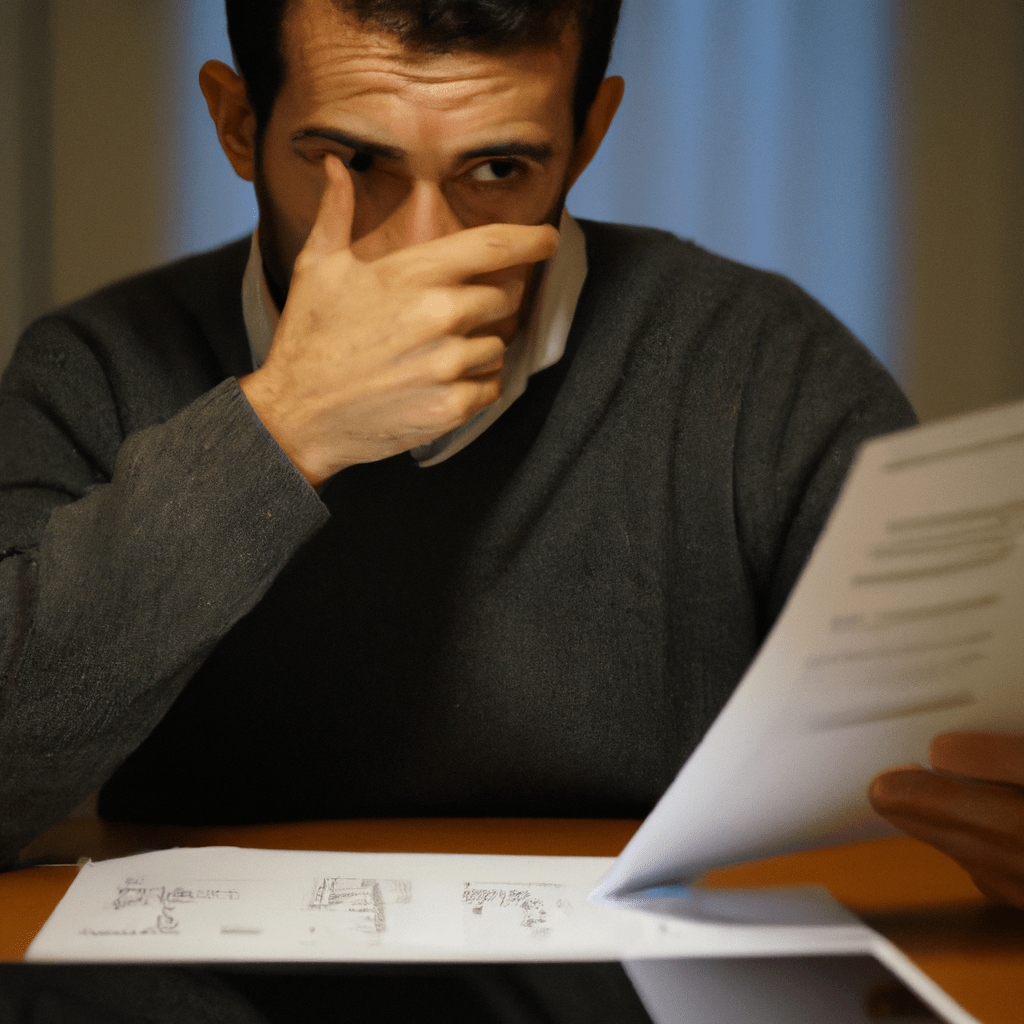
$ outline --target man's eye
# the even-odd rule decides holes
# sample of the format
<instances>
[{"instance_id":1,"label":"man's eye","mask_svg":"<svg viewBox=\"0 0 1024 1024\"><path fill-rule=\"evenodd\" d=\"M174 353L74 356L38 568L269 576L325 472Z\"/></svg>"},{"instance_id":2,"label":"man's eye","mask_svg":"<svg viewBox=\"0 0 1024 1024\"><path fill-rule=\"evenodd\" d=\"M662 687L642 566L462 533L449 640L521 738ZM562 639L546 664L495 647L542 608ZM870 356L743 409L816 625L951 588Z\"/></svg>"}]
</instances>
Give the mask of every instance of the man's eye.
<instances>
[{"instance_id":1,"label":"man's eye","mask_svg":"<svg viewBox=\"0 0 1024 1024\"><path fill-rule=\"evenodd\" d=\"M363 152L356 152L349 158L342 163L348 168L358 173L367 171L373 166L373 155Z\"/></svg>"},{"instance_id":2,"label":"man's eye","mask_svg":"<svg viewBox=\"0 0 1024 1024\"><path fill-rule=\"evenodd\" d=\"M516 161L496 159L478 165L469 172L476 181L483 182L491 182L503 180L509 178L519 169Z\"/></svg>"}]
</instances>

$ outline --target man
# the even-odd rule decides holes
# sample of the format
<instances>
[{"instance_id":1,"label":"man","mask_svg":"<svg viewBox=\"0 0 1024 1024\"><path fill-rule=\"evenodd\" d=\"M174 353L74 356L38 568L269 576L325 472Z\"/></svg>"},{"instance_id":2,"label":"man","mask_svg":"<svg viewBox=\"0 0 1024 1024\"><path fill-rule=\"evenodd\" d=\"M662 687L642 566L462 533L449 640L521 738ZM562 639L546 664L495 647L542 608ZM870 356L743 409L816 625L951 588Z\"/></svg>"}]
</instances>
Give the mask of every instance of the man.
<instances>
[{"instance_id":1,"label":"man","mask_svg":"<svg viewBox=\"0 0 1024 1024\"><path fill-rule=\"evenodd\" d=\"M207 65L201 77L225 150L239 172L254 179L262 210L258 249L237 245L95 296L29 331L6 377L5 533L12 616L3 780L17 812L2 817L10 853L101 784L100 813L114 818L202 823L370 815L644 815L674 775L740 677L802 567L859 441L911 419L905 402L881 369L834 320L789 284L727 263L661 234L561 221L563 196L596 149L617 105L621 82L603 78L616 5L511 3L489 29L478 9L453 30L419 4L387 3L369 13L329 0L229 6L231 35L245 83L224 66ZM513 394L533 369L523 393L488 425L487 417Z\"/></svg>"},{"instance_id":2,"label":"man","mask_svg":"<svg viewBox=\"0 0 1024 1024\"><path fill-rule=\"evenodd\" d=\"M206 823L358 816L467 815L643 816L723 704L786 599L861 439L911 422L910 410L886 374L828 314L788 283L718 259L658 232L578 224L561 214L566 193L595 152L617 108L622 81L604 78L618 3L427 4L397 0L228 2L229 25L240 74L208 63L200 79L224 149L238 173L254 181L261 211L258 238L116 286L32 327L4 378L2 480L5 632L0 839L7 858L101 784L100 813L125 820Z\"/></svg>"}]
</instances>

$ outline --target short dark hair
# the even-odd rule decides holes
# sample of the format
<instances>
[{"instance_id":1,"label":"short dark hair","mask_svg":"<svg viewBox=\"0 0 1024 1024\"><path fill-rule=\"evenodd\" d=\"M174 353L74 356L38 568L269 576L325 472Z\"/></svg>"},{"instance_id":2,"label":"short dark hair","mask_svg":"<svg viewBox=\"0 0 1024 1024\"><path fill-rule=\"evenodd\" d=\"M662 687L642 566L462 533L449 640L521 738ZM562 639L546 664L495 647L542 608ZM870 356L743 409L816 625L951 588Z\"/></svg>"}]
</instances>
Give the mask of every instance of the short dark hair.
<instances>
[{"instance_id":1,"label":"short dark hair","mask_svg":"<svg viewBox=\"0 0 1024 1024\"><path fill-rule=\"evenodd\" d=\"M445 53L460 50L487 52L520 46L553 44L569 21L575 22L579 32L580 50L574 83L573 116L575 135L580 136L588 113L607 70L622 0L332 0L336 7L353 13L359 20L397 36L403 45L428 53ZM257 140L261 139L285 75L282 29L286 9L291 0L225 0L228 33L239 74L244 80L257 123Z\"/></svg>"}]
</instances>

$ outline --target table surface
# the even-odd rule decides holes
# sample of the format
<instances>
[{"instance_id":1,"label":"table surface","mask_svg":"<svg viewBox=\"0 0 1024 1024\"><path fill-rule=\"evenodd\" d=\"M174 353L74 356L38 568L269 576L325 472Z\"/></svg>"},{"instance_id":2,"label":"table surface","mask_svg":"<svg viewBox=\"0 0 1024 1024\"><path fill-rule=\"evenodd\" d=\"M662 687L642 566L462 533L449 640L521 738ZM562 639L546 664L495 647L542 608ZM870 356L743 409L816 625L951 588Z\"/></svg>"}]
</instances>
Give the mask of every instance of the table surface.
<instances>
[{"instance_id":1,"label":"table surface","mask_svg":"<svg viewBox=\"0 0 1024 1024\"><path fill-rule=\"evenodd\" d=\"M936 851L911 839L897 838L788 855L710 872L704 884L725 888L820 884L897 946L983 1024L1019 1024L1024 1014L1024 913L993 905L977 892L966 873ZM232 827L127 826L90 819L68 819L34 842L22 857L50 861L50 866L25 867L0 876L0 960L18 960L71 883L79 857L99 859L174 846L230 845L258 848L386 852L436 852L616 856L639 825L636 821L548 819L412 819L360 820Z\"/></svg>"}]
</instances>

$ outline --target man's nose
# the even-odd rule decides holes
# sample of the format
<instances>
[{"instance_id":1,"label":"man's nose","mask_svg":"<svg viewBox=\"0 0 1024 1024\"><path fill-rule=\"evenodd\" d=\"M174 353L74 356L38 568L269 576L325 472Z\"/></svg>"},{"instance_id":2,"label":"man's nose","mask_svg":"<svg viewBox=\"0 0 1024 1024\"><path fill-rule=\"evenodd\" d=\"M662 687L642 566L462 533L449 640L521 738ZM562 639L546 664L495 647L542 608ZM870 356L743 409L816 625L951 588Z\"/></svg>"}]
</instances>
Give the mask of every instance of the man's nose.
<instances>
[{"instance_id":1,"label":"man's nose","mask_svg":"<svg viewBox=\"0 0 1024 1024\"><path fill-rule=\"evenodd\" d=\"M463 225L453 210L439 185L432 182L417 181L380 227L384 247L390 252L452 234L463 229Z\"/></svg>"}]
</instances>

